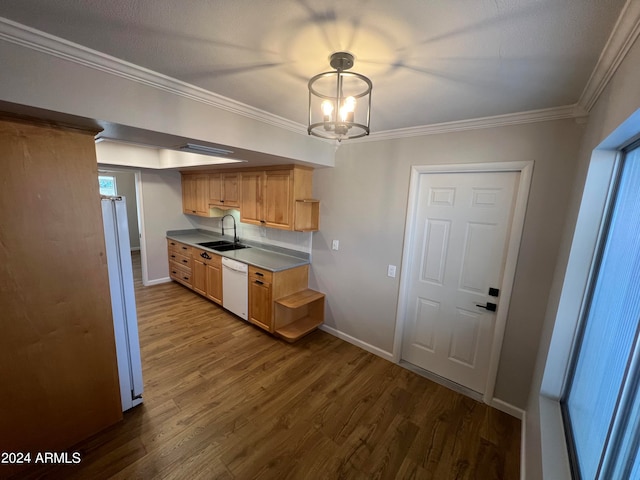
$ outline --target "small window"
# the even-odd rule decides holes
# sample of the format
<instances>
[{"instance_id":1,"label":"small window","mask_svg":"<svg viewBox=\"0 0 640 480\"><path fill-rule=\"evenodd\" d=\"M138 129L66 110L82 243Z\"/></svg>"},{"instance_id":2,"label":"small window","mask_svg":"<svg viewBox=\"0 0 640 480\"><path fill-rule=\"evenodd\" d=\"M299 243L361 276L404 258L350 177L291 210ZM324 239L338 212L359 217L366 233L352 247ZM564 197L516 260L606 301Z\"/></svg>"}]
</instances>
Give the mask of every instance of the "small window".
<instances>
[{"instance_id":1,"label":"small window","mask_svg":"<svg viewBox=\"0 0 640 480\"><path fill-rule=\"evenodd\" d=\"M117 195L116 180L114 176L104 175L99 175L99 184L100 194L103 195L113 196Z\"/></svg>"}]
</instances>

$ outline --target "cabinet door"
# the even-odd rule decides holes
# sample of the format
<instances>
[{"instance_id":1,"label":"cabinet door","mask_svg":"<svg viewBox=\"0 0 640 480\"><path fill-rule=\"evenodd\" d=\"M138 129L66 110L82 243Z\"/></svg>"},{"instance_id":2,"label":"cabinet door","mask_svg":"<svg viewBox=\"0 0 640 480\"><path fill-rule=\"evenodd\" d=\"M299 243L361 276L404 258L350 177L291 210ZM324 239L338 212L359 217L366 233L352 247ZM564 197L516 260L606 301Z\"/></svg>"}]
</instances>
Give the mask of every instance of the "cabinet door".
<instances>
[{"instance_id":1,"label":"cabinet door","mask_svg":"<svg viewBox=\"0 0 640 480\"><path fill-rule=\"evenodd\" d=\"M209 204L221 206L225 203L223 202L222 175L220 174L210 174L208 179L209 189Z\"/></svg>"},{"instance_id":2,"label":"cabinet door","mask_svg":"<svg viewBox=\"0 0 640 480\"><path fill-rule=\"evenodd\" d=\"M226 173L222 175L222 196L225 206L238 208L240 205L239 198L240 200L239 191L239 174L235 173Z\"/></svg>"},{"instance_id":3,"label":"cabinet door","mask_svg":"<svg viewBox=\"0 0 640 480\"><path fill-rule=\"evenodd\" d=\"M250 279L249 288L249 321L264 329L271 331L272 323L272 291L271 284L254 279Z\"/></svg>"},{"instance_id":4,"label":"cabinet door","mask_svg":"<svg viewBox=\"0 0 640 480\"><path fill-rule=\"evenodd\" d=\"M197 292L202 295L207 295L207 267L204 263L197 260L193 258L192 267L192 288Z\"/></svg>"},{"instance_id":5,"label":"cabinet door","mask_svg":"<svg viewBox=\"0 0 640 480\"><path fill-rule=\"evenodd\" d=\"M261 195L263 172L247 172L241 174L241 183L240 206L241 222L260 225L264 223L262 217L262 212Z\"/></svg>"},{"instance_id":6,"label":"cabinet door","mask_svg":"<svg viewBox=\"0 0 640 480\"><path fill-rule=\"evenodd\" d=\"M219 304L222 304L222 297L223 293L222 288L222 272L220 267L215 265L207 265L206 269L207 283L207 291L206 293L207 297Z\"/></svg>"},{"instance_id":7,"label":"cabinet door","mask_svg":"<svg viewBox=\"0 0 640 480\"><path fill-rule=\"evenodd\" d=\"M197 214L197 184L196 179L194 175L182 175L182 191L183 213L188 214Z\"/></svg>"},{"instance_id":8,"label":"cabinet door","mask_svg":"<svg viewBox=\"0 0 640 480\"><path fill-rule=\"evenodd\" d=\"M182 182L183 213L188 214L202 216L209 216L209 212L208 175L182 175Z\"/></svg>"},{"instance_id":9,"label":"cabinet door","mask_svg":"<svg viewBox=\"0 0 640 480\"><path fill-rule=\"evenodd\" d=\"M205 216L209 216L209 195L208 191L209 187L208 180L208 175L196 175L196 210L198 215Z\"/></svg>"},{"instance_id":10,"label":"cabinet door","mask_svg":"<svg viewBox=\"0 0 640 480\"><path fill-rule=\"evenodd\" d=\"M292 174L291 170L276 170L272 171L266 171L264 177L264 192L262 200L263 208L263 218L265 225L271 227L288 229L292 228L292 209L293 205L292 192Z\"/></svg>"}]
</instances>

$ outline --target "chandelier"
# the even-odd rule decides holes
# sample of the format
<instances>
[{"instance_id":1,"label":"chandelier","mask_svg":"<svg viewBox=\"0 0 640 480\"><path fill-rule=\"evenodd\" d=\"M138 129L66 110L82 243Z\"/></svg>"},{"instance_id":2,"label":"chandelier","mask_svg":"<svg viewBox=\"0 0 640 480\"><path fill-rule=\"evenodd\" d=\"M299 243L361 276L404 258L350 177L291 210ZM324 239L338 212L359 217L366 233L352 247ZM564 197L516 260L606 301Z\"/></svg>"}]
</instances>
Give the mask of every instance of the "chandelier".
<instances>
[{"instance_id":1,"label":"chandelier","mask_svg":"<svg viewBox=\"0 0 640 480\"><path fill-rule=\"evenodd\" d=\"M331 139L339 141L362 137L369 134L372 81L360 74L346 71L354 65L354 56L346 52L336 52L330 56L330 66L336 70L317 74L308 81L309 97L309 115L308 134L327 139Z\"/></svg>"}]
</instances>

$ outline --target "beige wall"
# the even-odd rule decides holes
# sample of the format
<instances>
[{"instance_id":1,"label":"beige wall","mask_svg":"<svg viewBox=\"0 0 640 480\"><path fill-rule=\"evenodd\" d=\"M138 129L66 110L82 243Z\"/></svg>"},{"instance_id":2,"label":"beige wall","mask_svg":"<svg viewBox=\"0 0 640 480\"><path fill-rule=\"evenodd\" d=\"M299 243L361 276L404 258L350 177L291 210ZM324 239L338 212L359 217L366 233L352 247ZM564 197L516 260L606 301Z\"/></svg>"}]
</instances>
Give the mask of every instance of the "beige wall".
<instances>
[{"instance_id":1,"label":"beige wall","mask_svg":"<svg viewBox=\"0 0 640 480\"><path fill-rule=\"evenodd\" d=\"M574 175L576 154L582 130L573 120L557 121L384 141L345 144L338 149L335 168L315 170L313 195L321 200L321 230L314 234L311 281L314 287L327 294L326 325L382 351L391 353L393 349L400 276L401 272L394 278L387 277L387 264L401 265L410 171L411 165L446 164L533 160L535 164L520 253L495 392L496 398L523 409L526 405L550 285L553 276L568 199ZM337 252L330 249L333 238L341 242Z\"/></svg>"},{"instance_id":2,"label":"beige wall","mask_svg":"<svg viewBox=\"0 0 640 480\"><path fill-rule=\"evenodd\" d=\"M563 281L587 172L592 152L606 137L640 107L640 43L636 42L591 111L585 133L581 142L574 184L568 202L568 214L562 234L562 242L552 286L541 337L540 346L527 405L526 440L526 456L525 461L528 480L542 479L539 413L539 393L560 296Z\"/></svg>"},{"instance_id":3,"label":"beige wall","mask_svg":"<svg viewBox=\"0 0 640 480\"><path fill-rule=\"evenodd\" d=\"M305 134L291 131L272 124L214 106L204 101L193 100L187 95L175 94L162 88L156 88L147 83L134 81L124 76L94 68L21 45L0 39L0 55L3 75L0 75L0 101L33 107L164 133L260 152L322 165L333 165L333 146ZM88 55L65 45L64 50L83 57ZM90 61L103 61L89 55Z\"/></svg>"},{"instance_id":4,"label":"beige wall","mask_svg":"<svg viewBox=\"0 0 640 480\"><path fill-rule=\"evenodd\" d=\"M127 207L127 216L129 233L130 245L132 250L138 250L140 247L140 241L138 221L136 192L135 173L122 171L118 172L112 172L116 179L117 194L126 197Z\"/></svg>"},{"instance_id":5,"label":"beige wall","mask_svg":"<svg viewBox=\"0 0 640 480\"><path fill-rule=\"evenodd\" d=\"M169 279L169 272L166 237L166 231L193 228L186 215L182 213L181 179L178 171L164 171L142 170L142 179L143 221L145 249L147 261L148 281L152 283L164 281Z\"/></svg>"}]
</instances>

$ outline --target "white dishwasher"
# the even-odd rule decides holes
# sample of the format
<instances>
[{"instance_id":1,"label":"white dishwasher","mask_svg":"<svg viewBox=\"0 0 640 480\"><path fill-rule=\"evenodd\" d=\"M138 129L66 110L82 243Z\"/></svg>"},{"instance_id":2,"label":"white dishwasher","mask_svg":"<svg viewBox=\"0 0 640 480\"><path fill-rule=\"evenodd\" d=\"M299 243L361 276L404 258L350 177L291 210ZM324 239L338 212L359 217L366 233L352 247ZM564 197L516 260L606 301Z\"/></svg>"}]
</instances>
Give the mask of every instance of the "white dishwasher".
<instances>
[{"instance_id":1,"label":"white dishwasher","mask_svg":"<svg viewBox=\"0 0 640 480\"><path fill-rule=\"evenodd\" d=\"M223 307L245 320L248 320L248 265L225 257L222 258L223 296Z\"/></svg>"}]
</instances>

